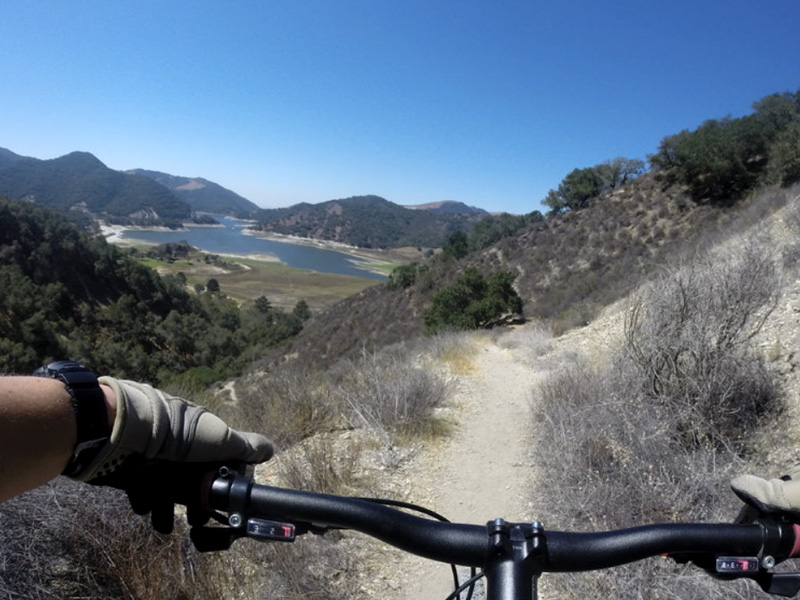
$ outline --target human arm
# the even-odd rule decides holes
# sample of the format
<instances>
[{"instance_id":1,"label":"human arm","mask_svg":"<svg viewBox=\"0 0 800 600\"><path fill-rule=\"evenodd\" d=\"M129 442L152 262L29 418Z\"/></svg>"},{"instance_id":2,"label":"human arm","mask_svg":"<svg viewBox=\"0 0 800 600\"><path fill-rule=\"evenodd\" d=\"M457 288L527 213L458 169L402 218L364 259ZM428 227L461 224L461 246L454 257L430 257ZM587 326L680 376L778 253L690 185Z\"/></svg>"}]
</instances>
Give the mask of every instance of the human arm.
<instances>
[{"instance_id":1,"label":"human arm","mask_svg":"<svg viewBox=\"0 0 800 600\"><path fill-rule=\"evenodd\" d=\"M53 379L9 376L0 378L0 502L47 482L61 473L72 454L76 437L76 425L70 397L63 383ZM116 399L110 387L101 386L105 396L109 427L113 426L116 415Z\"/></svg>"},{"instance_id":2,"label":"human arm","mask_svg":"<svg viewBox=\"0 0 800 600\"><path fill-rule=\"evenodd\" d=\"M153 461L180 469L180 462L199 463L229 461L253 464L267 461L272 455L272 445L264 435L234 430L215 415L192 403L142 383L103 377L99 381L105 403L108 431L85 459L70 462L69 476L75 479L125 490L133 502L132 489L140 479L140 470ZM74 403L62 380L36 377L0 377L0 484L0 501L41 484L61 473L75 455L77 431ZM61 362L48 366L82 371L93 377L79 364ZM139 509L146 511L150 507L139 505Z\"/></svg>"}]
</instances>

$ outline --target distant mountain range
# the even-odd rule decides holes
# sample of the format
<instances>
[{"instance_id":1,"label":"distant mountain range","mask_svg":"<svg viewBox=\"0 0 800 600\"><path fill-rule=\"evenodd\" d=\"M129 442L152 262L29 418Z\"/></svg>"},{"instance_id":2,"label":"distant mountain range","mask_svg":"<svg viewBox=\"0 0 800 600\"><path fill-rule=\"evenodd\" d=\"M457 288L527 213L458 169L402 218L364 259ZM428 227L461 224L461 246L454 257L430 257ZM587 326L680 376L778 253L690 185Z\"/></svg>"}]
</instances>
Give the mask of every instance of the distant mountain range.
<instances>
[{"instance_id":1,"label":"distant mountain range","mask_svg":"<svg viewBox=\"0 0 800 600\"><path fill-rule=\"evenodd\" d=\"M259 209L257 205L232 191L206 179L198 177L193 178L171 175L163 172L141 169L135 169L124 172L133 175L141 175L153 180L167 188L182 200L188 203L194 212L221 213L244 217L250 216Z\"/></svg>"},{"instance_id":2,"label":"distant mountain range","mask_svg":"<svg viewBox=\"0 0 800 600\"><path fill-rule=\"evenodd\" d=\"M0 196L16 200L23 200L64 210L80 210L113 223L136 225L178 225L191 219L194 213L205 212L245 217L251 216L258 206L222 186L201 178L189 178L140 169L122 172L111 169L89 152L73 152L59 158L44 160L22 156L0 147Z\"/></svg>"},{"instance_id":3,"label":"distant mountain range","mask_svg":"<svg viewBox=\"0 0 800 600\"><path fill-rule=\"evenodd\" d=\"M153 224L179 223L191 217L192 210L189 205L163 186L148 178L138 175L131 175L110 169L88 152L74 152L55 159L43 160L20 156L5 148L0 153L0 195L15 200L26 200L40 205L53 207L64 210L82 210L118 223Z\"/></svg>"},{"instance_id":4,"label":"distant mountain range","mask_svg":"<svg viewBox=\"0 0 800 600\"><path fill-rule=\"evenodd\" d=\"M456 214L471 215L486 216L490 213L482 209L469 206L461 202L449 200L444 201L415 205L406 205L405 208L416 210L425 210L432 213L447 214Z\"/></svg>"},{"instance_id":5,"label":"distant mountain range","mask_svg":"<svg viewBox=\"0 0 800 600\"><path fill-rule=\"evenodd\" d=\"M301 203L288 208L261 210L256 213L257 229L278 234L328 240L365 248L418 247L441 247L454 231L467 231L478 221L489 214L485 211L472 208L458 202L448 202L412 207L398 205L378 196L369 195L329 201L316 204Z\"/></svg>"},{"instance_id":6,"label":"distant mountain range","mask_svg":"<svg viewBox=\"0 0 800 600\"><path fill-rule=\"evenodd\" d=\"M59 158L44 160L19 155L8 149L0 148L0 197L26 201L67 211L79 211L115 224L179 226L202 212L257 219L256 229L275 233L336 242L367 248L382 248L408 246L440 247L454 231L468 231L473 224L488 215L486 211L453 201L447 201L403 207L378 196L360 196L312 204L304 203L285 208L265 210L234 192L206 179L185 177L152 170L140 169L121 171L111 169L89 152L73 152Z\"/></svg>"}]
</instances>

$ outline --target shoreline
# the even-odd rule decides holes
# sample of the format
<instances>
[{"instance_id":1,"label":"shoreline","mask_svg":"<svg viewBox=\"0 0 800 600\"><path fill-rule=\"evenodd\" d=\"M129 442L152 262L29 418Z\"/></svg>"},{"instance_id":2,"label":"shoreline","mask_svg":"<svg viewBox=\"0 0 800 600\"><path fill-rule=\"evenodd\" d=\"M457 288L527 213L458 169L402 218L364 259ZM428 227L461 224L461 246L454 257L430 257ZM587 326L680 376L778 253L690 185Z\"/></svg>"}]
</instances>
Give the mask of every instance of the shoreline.
<instances>
[{"instance_id":1,"label":"shoreline","mask_svg":"<svg viewBox=\"0 0 800 600\"><path fill-rule=\"evenodd\" d=\"M390 250L368 249L328 240L321 240L271 232L258 231L247 229L243 229L242 234L282 243L308 246L326 250L330 250L355 257L359 260L371 262L382 262L388 264L400 264L395 260L390 260L387 256Z\"/></svg>"},{"instance_id":2,"label":"shoreline","mask_svg":"<svg viewBox=\"0 0 800 600\"><path fill-rule=\"evenodd\" d=\"M239 233L278 242L306 246L337 252L345 255L350 263L357 269L367 272L387 277L384 266L395 263L378 255L381 251L368 251L337 242L311 239L285 235L260 232L242 228ZM180 229L154 226L148 227L115 225L99 222L100 233L109 243L121 246L131 246L140 245L153 246L159 243L133 237L127 238L122 236L126 232L147 231L166 232L187 231L194 224L186 224ZM212 252L198 248L201 252L238 259L247 259L273 263L286 264L275 254L261 252L248 254ZM200 225L196 227L224 227L224 225Z\"/></svg>"}]
</instances>

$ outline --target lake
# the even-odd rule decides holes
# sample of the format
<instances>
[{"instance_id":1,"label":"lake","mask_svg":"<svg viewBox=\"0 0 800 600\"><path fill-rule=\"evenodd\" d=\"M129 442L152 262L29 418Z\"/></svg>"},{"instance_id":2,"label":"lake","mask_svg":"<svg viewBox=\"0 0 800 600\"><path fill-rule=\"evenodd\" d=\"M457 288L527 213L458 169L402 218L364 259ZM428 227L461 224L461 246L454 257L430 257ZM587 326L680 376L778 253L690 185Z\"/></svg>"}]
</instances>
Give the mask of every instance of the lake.
<instances>
[{"instance_id":1,"label":"lake","mask_svg":"<svg viewBox=\"0 0 800 600\"><path fill-rule=\"evenodd\" d=\"M271 240L251 235L247 235L242 232L250 223L218 215L212 215L223 227L191 227L182 231L126 230L120 236L127 240L138 240L157 243L164 243L184 241L204 251L216 254L235 254L239 255L260 254L273 254L283 263L291 267L322 272L371 278L378 280L386 280L386 276L366 270L366 262L345 253L316 247L304 244Z\"/></svg>"}]
</instances>

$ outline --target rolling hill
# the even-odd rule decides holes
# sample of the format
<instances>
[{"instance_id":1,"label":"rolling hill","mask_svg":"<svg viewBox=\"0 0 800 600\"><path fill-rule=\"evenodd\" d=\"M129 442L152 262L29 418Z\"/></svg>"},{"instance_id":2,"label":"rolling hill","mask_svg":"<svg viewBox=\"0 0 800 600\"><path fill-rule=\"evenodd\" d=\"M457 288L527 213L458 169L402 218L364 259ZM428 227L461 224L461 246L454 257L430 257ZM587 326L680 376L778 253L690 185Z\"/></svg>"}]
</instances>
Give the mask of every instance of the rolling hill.
<instances>
[{"instance_id":1,"label":"rolling hill","mask_svg":"<svg viewBox=\"0 0 800 600\"><path fill-rule=\"evenodd\" d=\"M446 201L435 202L416 205L405 205L405 208L416 210L424 210L434 213L449 214L479 215L484 216L490 213L477 207L472 207L457 201L448 200Z\"/></svg>"},{"instance_id":2,"label":"rolling hill","mask_svg":"<svg viewBox=\"0 0 800 600\"><path fill-rule=\"evenodd\" d=\"M368 195L328 201L317 204L302 203L286 208L262 210L256 214L258 230L285 235L327 240L364 248L429 247L442 247L452 233L456 231L467 231L487 214L483 211L460 211L418 210L398 205L378 196Z\"/></svg>"},{"instance_id":3,"label":"rolling hill","mask_svg":"<svg viewBox=\"0 0 800 600\"><path fill-rule=\"evenodd\" d=\"M189 177L177 176L157 171L142 169L134 169L125 172L129 174L144 176L162 185L171 191L179 198L189 204L193 211L220 214L225 214L245 218L250 216L260 209L257 205L232 191L206 179L199 177Z\"/></svg>"},{"instance_id":4,"label":"rolling hill","mask_svg":"<svg viewBox=\"0 0 800 600\"><path fill-rule=\"evenodd\" d=\"M156 171L137 169L121 172L109 168L89 152L75 152L53 159L43 160L19 155L8 149L0 148L0 196L15 200L25 200L44 206L65 210L79 210L114 223L126 225L163 225L176 226L192 218L193 213L202 212L248 217L258 210L258 206L228 189L206 179L176 176Z\"/></svg>"},{"instance_id":5,"label":"rolling hill","mask_svg":"<svg viewBox=\"0 0 800 600\"><path fill-rule=\"evenodd\" d=\"M177 224L191 217L191 207L163 186L144 176L123 173L109 168L93 155L87 152L74 152L55 159L43 160L19 156L7 150L0 155L0 196L16 200L25 200L44 206L67 210L75 209L89 212L115 223L148 225L163 224Z\"/></svg>"}]
</instances>

